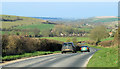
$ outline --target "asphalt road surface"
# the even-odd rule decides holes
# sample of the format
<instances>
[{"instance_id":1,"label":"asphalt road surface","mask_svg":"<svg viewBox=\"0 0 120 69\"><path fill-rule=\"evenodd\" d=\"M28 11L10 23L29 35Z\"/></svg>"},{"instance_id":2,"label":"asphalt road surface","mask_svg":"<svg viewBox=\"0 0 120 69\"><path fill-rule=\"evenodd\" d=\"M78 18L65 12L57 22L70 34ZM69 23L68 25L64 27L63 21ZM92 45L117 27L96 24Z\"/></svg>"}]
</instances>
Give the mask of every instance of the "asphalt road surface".
<instances>
[{"instance_id":1,"label":"asphalt road surface","mask_svg":"<svg viewBox=\"0 0 120 69\"><path fill-rule=\"evenodd\" d=\"M28 59L21 61L16 62L4 65L2 66L5 67L86 67L87 64L90 58L98 49L92 48L90 48L90 52L75 53L71 53L61 54L55 54L43 56L38 57L30 59Z\"/></svg>"}]
</instances>

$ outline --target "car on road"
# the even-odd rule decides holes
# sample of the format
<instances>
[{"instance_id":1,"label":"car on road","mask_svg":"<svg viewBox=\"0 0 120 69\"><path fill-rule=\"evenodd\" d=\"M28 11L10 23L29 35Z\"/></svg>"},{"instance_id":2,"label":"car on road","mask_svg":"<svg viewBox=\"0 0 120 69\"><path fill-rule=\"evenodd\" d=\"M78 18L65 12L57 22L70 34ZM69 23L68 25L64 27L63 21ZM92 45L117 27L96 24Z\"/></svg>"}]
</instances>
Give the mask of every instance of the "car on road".
<instances>
[{"instance_id":1,"label":"car on road","mask_svg":"<svg viewBox=\"0 0 120 69\"><path fill-rule=\"evenodd\" d=\"M90 48L87 46L81 46L80 49L81 52L90 52Z\"/></svg>"},{"instance_id":2,"label":"car on road","mask_svg":"<svg viewBox=\"0 0 120 69\"><path fill-rule=\"evenodd\" d=\"M72 43L74 42L65 42L67 43L63 43L61 52L62 54L68 52L76 53L77 51L76 50L76 46Z\"/></svg>"}]
</instances>

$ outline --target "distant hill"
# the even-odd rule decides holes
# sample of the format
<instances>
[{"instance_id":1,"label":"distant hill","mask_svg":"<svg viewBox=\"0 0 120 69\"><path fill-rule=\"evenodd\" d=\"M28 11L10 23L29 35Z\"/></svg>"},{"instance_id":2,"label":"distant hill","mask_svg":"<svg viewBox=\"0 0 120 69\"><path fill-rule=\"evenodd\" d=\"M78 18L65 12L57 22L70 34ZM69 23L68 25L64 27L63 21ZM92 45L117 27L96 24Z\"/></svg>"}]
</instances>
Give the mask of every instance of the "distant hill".
<instances>
[{"instance_id":1,"label":"distant hill","mask_svg":"<svg viewBox=\"0 0 120 69\"><path fill-rule=\"evenodd\" d=\"M111 26L118 25L118 18L114 16L101 16L99 17L95 17L82 20L84 23L93 24L94 25L98 25L103 24L104 25Z\"/></svg>"},{"instance_id":2,"label":"distant hill","mask_svg":"<svg viewBox=\"0 0 120 69\"><path fill-rule=\"evenodd\" d=\"M93 17L85 19L73 19L61 18L57 17L59 18L55 17L26 17L20 16L6 15L0 15L1 16L3 17L1 19L0 17L0 21L2 21L2 27L0 27L1 28L11 28L19 26L37 24L82 24L80 25L85 24L89 24L93 26L94 25L98 25L103 24L109 26L113 26L118 24L118 18L114 16L101 16Z\"/></svg>"},{"instance_id":3,"label":"distant hill","mask_svg":"<svg viewBox=\"0 0 120 69\"><path fill-rule=\"evenodd\" d=\"M55 18L49 17L51 18L47 17L49 18L43 17L39 17L37 18L45 19L49 21L54 22L58 24L85 24L98 25L102 24L105 25L109 26L116 25L117 25L118 21L117 23L118 19L116 16L96 16L98 17L94 17L83 19L69 19L59 18Z\"/></svg>"},{"instance_id":4,"label":"distant hill","mask_svg":"<svg viewBox=\"0 0 120 69\"><path fill-rule=\"evenodd\" d=\"M94 18L117 18L119 17L113 16L97 16Z\"/></svg>"},{"instance_id":5,"label":"distant hill","mask_svg":"<svg viewBox=\"0 0 120 69\"><path fill-rule=\"evenodd\" d=\"M46 20L62 20L62 18L58 18L52 17L32 17L34 18Z\"/></svg>"},{"instance_id":6,"label":"distant hill","mask_svg":"<svg viewBox=\"0 0 120 69\"><path fill-rule=\"evenodd\" d=\"M111 22L118 21L118 18L115 16L99 16L95 17L86 19L90 21L88 22L96 22L94 23L103 22Z\"/></svg>"},{"instance_id":7,"label":"distant hill","mask_svg":"<svg viewBox=\"0 0 120 69\"><path fill-rule=\"evenodd\" d=\"M74 20L76 20L71 18L70 20L70 18L66 18L54 17L32 17L35 18L40 19L47 20L51 22L54 22L59 24L59 21L61 25L62 22L70 22Z\"/></svg>"},{"instance_id":8,"label":"distant hill","mask_svg":"<svg viewBox=\"0 0 120 69\"><path fill-rule=\"evenodd\" d=\"M2 20L2 27L0 27L1 28L7 28L5 29L10 28L11 28L19 26L22 26L36 24L42 24L42 23L46 24L50 23L46 20L44 20L35 18L27 17L20 16L6 15L0 15L0 17L3 17L1 18L0 19L1 22Z\"/></svg>"}]
</instances>

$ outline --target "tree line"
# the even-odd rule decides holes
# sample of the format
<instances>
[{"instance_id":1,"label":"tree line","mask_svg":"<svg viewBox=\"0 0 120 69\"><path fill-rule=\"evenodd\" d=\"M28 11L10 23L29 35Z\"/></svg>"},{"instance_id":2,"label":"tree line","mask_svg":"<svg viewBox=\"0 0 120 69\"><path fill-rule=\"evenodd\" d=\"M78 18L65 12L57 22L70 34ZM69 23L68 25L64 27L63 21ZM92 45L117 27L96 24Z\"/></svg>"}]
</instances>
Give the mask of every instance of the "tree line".
<instances>
[{"instance_id":1,"label":"tree line","mask_svg":"<svg viewBox=\"0 0 120 69\"><path fill-rule=\"evenodd\" d=\"M65 37L70 36L68 37L75 36L82 36L80 37L85 36L86 36L87 33L90 33L84 30L79 30L76 26L76 28L70 25L55 25L53 29L49 29L41 30L37 28L31 29L2 29L5 31L11 31L9 32L11 33L7 32L4 34L15 35L23 35L27 37Z\"/></svg>"}]
</instances>

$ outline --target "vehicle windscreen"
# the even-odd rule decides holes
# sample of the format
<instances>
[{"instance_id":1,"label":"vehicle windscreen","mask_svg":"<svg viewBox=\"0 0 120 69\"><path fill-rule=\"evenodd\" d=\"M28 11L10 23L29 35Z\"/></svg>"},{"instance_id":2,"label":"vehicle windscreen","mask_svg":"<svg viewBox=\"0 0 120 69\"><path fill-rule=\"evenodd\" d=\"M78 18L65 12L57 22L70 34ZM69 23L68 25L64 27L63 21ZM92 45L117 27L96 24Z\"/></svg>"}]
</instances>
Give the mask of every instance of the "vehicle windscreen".
<instances>
[{"instance_id":1,"label":"vehicle windscreen","mask_svg":"<svg viewBox=\"0 0 120 69\"><path fill-rule=\"evenodd\" d=\"M72 43L64 43L63 46L72 46Z\"/></svg>"},{"instance_id":2,"label":"vehicle windscreen","mask_svg":"<svg viewBox=\"0 0 120 69\"><path fill-rule=\"evenodd\" d=\"M67 43L64 43L63 46L67 46Z\"/></svg>"},{"instance_id":3,"label":"vehicle windscreen","mask_svg":"<svg viewBox=\"0 0 120 69\"><path fill-rule=\"evenodd\" d=\"M83 47L89 47L87 46L80 46Z\"/></svg>"},{"instance_id":4,"label":"vehicle windscreen","mask_svg":"<svg viewBox=\"0 0 120 69\"><path fill-rule=\"evenodd\" d=\"M68 46L72 46L72 43L68 43Z\"/></svg>"}]
</instances>

